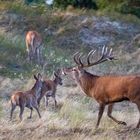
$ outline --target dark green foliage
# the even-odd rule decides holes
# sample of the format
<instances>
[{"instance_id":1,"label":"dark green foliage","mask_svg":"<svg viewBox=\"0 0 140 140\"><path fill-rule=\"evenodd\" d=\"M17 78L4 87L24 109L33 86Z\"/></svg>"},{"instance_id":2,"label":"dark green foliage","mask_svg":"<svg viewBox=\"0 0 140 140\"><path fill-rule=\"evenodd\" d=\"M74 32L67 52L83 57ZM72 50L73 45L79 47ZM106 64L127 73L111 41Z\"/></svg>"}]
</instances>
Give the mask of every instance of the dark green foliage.
<instances>
[{"instance_id":1,"label":"dark green foliage","mask_svg":"<svg viewBox=\"0 0 140 140\"><path fill-rule=\"evenodd\" d=\"M27 5L33 2L38 3L43 3L45 1L43 0L25 0L25 2Z\"/></svg>"},{"instance_id":2,"label":"dark green foliage","mask_svg":"<svg viewBox=\"0 0 140 140\"><path fill-rule=\"evenodd\" d=\"M119 12L127 14L133 14L139 17L140 19L140 0L128 0L128 2L124 2L121 6L119 10Z\"/></svg>"},{"instance_id":3,"label":"dark green foliage","mask_svg":"<svg viewBox=\"0 0 140 140\"><path fill-rule=\"evenodd\" d=\"M94 0L54 0L54 6L61 7L61 8L65 8L70 5L74 6L75 7L84 8L88 8L91 9L89 8L97 9L97 8L96 4Z\"/></svg>"},{"instance_id":4,"label":"dark green foliage","mask_svg":"<svg viewBox=\"0 0 140 140\"><path fill-rule=\"evenodd\" d=\"M96 0L96 3L99 9L105 10L108 11L115 11L120 12L124 14L133 14L139 17L140 17L140 0Z\"/></svg>"},{"instance_id":5,"label":"dark green foliage","mask_svg":"<svg viewBox=\"0 0 140 140\"><path fill-rule=\"evenodd\" d=\"M70 5L74 6L75 7L83 8L96 9L112 12L112 11L116 11L124 14L133 14L139 17L140 17L140 0L54 0L54 6L58 7L65 8Z\"/></svg>"}]
</instances>

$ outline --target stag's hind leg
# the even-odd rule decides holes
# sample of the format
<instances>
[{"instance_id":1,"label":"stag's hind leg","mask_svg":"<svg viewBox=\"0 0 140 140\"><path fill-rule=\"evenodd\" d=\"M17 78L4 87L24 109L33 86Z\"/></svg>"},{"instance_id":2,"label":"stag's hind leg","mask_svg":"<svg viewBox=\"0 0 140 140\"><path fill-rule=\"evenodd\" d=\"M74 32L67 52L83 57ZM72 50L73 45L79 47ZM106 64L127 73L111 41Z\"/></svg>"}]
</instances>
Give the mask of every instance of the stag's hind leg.
<instances>
[{"instance_id":1,"label":"stag's hind leg","mask_svg":"<svg viewBox=\"0 0 140 140\"><path fill-rule=\"evenodd\" d=\"M108 117L112 119L114 121L119 124L127 125L126 122L120 121L119 121L115 118L112 116L112 111L114 104L110 104L108 105L108 109L107 113Z\"/></svg>"},{"instance_id":2,"label":"stag's hind leg","mask_svg":"<svg viewBox=\"0 0 140 140\"><path fill-rule=\"evenodd\" d=\"M140 114L140 101L139 101L136 103ZM140 128L140 118L139 116L139 120L137 124L136 128Z\"/></svg>"}]
</instances>

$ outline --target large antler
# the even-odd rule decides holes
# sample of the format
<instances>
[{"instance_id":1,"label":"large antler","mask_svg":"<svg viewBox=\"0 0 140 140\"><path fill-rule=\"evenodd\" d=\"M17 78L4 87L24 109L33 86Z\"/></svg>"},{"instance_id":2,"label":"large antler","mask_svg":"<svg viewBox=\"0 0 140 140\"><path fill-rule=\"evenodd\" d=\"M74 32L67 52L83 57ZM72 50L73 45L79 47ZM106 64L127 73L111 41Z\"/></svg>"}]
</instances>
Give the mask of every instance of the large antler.
<instances>
[{"instance_id":1,"label":"large antler","mask_svg":"<svg viewBox=\"0 0 140 140\"><path fill-rule=\"evenodd\" d=\"M88 67L99 64L100 63L110 60L115 60L114 56L112 54L112 49L108 50L108 48L104 46L102 49L101 57L95 62L91 62L91 58L96 51L97 50L93 50L88 53L87 60L87 64L85 64L83 63L81 58L83 57L83 54L77 53L74 55L74 60L76 64L82 67Z\"/></svg>"}]
</instances>

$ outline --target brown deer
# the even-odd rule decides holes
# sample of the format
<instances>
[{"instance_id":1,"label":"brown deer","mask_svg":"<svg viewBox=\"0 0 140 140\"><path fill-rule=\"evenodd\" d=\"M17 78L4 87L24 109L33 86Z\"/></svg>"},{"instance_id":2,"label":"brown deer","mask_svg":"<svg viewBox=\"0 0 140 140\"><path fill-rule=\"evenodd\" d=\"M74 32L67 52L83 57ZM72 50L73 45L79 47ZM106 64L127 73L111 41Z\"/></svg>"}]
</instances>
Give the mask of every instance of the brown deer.
<instances>
[{"instance_id":1,"label":"brown deer","mask_svg":"<svg viewBox=\"0 0 140 140\"><path fill-rule=\"evenodd\" d=\"M105 76L100 76L92 74L83 69L84 68L99 64L106 61L115 59L113 55L112 54L112 50L108 51L107 48L103 47L101 57L96 61L95 62L91 61L91 58L95 52L96 51L92 51L88 54L87 59L87 63L83 63L81 54L77 53L74 56L74 60L76 64L76 66L69 68L63 68L62 72L66 75L66 74L70 74L81 88L87 96L92 97L90 98L95 98L99 105L98 122L97 120L96 128L98 127L102 116L106 105L108 105L108 109L107 114L112 120L119 124L127 125L126 124L126 122L120 121L119 121L115 118L112 115L112 111L114 103L119 102L126 100L130 101L136 104L140 113L140 77L134 75L120 76L113 76L109 75ZM139 128L140 126L140 117L139 120L137 124L137 128Z\"/></svg>"},{"instance_id":2,"label":"brown deer","mask_svg":"<svg viewBox=\"0 0 140 140\"><path fill-rule=\"evenodd\" d=\"M36 61L37 59L38 64L41 64L42 62L42 55L43 43L41 35L37 32L35 31L28 31L25 38L26 45L26 49L28 54L28 57L29 61L35 60Z\"/></svg>"},{"instance_id":3,"label":"brown deer","mask_svg":"<svg viewBox=\"0 0 140 140\"><path fill-rule=\"evenodd\" d=\"M38 103L40 106L40 102L43 97L45 97L46 108L48 105L48 101L50 96L51 97L53 98L55 107L57 107L56 94L57 87L58 85L62 85L63 84L62 81L61 74L60 76L61 71L59 70L57 70L57 71L53 73L54 78L52 80L48 79L44 81L44 85L42 89L41 95L38 99Z\"/></svg>"},{"instance_id":4,"label":"brown deer","mask_svg":"<svg viewBox=\"0 0 140 140\"><path fill-rule=\"evenodd\" d=\"M39 116L40 119L41 117L40 112L39 112L37 100L40 96L41 92L41 90L43 86L42 76L39 73L36 77L34 74L34 77L36 81L34 85L31 89L32 90L25 91L27 92L17 91L19 92L14 92L12 96L11 97L10 102L11 100L11 110L10 119L12 119L13 111L15 110L16 106L19 106L20 108L20 112L19 117L21 121L22 119L22 117L24 110L25 107L29 108L31 110L30 115L31 116L27 118L32 118L32 114L33 108L35 108Z\"/></svg>"}]
</instances>

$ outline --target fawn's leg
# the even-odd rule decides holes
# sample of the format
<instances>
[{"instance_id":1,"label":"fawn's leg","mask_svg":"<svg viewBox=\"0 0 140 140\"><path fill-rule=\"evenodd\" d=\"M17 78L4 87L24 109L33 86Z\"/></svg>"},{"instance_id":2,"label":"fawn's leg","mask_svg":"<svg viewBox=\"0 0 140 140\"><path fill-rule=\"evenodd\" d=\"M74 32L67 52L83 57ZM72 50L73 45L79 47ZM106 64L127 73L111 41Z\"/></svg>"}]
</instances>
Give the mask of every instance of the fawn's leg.
<instances>
[{"instance_id":1,"label":"fawn's leg","mask_svg":"<svg viewBox=\"0 0 140 140\"><path fill-rule=\"evenodd\" d=\"M11 107L12 105L10 115L10 120L12 120L13 113L16 107L16 105L11 102Z\"/></svg>"},{"instance_id":2,"label":"fawn's leg","mask_svg":"<svg viewBox=\"0 0 140 140\"><path fill-rule=\"evenodd\" d=\"M22 104L20 107L20 112L19 117L22 122L22 117L24 110L24 106Z\"/></svg>"}]
</instances>

